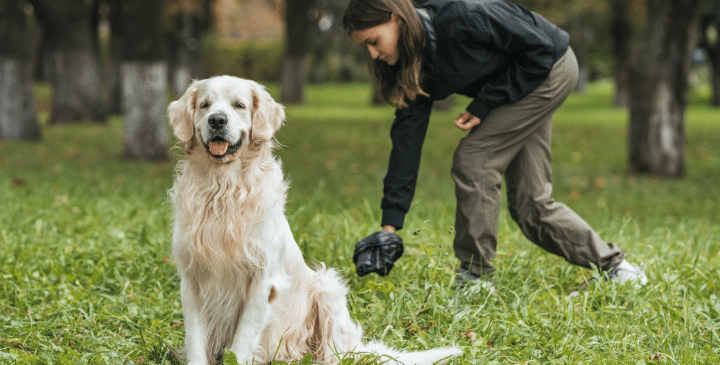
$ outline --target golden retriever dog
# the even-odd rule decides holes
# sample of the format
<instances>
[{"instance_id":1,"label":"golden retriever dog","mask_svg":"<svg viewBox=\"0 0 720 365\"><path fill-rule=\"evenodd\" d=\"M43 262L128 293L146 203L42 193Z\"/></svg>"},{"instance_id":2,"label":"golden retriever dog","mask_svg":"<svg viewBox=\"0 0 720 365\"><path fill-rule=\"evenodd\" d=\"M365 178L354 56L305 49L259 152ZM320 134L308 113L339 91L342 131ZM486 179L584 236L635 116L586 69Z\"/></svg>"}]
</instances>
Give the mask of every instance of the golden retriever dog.
<instances>
[{"instance_id":1,"label":"golden retriever dog","mask_svg":"<svg viewBox=\"0 0 720 365\"><path fill-rule=\"evenodd\" d=\"M171 103L168 109L170 122L176 136L185 143L185 157L178 162L174 185L170 191L174 210L173 251L181 281L181 297L185 329L185 355L190 364L206 364L218 361L226 348L233 352L240 363L266 363L273 360L297 361L310 352L316 362L336 363L347 353L372 353L387 360L391 357L403 364L432 364L447 360L461 351L456 348L442 348L412 353L398 352L379 343L363 344L361 326L351 319L346 302L347 287L338 273L321 265L315 271L307 267L284 214L287 188L279 162L273 155L274 135L285 120L284 108L273 100L265 88L253 81L227 76L221 76L194 82L180 99Z\"/></svg>"}]
</instances>

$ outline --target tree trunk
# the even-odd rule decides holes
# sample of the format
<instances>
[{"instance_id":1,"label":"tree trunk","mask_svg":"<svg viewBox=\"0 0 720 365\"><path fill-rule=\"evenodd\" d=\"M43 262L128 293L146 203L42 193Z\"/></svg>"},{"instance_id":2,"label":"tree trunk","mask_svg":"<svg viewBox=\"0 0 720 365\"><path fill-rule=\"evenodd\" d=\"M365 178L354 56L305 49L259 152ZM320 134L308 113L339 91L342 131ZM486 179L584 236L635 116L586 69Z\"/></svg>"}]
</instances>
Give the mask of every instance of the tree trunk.
<instances>
[{"instance_id":1,"label":"tree trunk","mask_svg":"<svg viewBox=\"0 0 720 365\"><path fill-rule=\"evenodd\" d=\"M199 25L200 21L197 15L188 11L176 14L173 18L173 33L169 35L170 57L169 61L171 86L174 94L179 95L183 94L191 82L193 77L197 78L201 78L204 73L204 68L201 61L200 53L202 30Z\"/></svg>"},{"instance_id":2,"label":"tree trunk","mask_svg":"<svg viewBox=\"0 0 720 365\"><path fill-rule=\"evenodd\" d=\"M591 31L585 23L583 18L583 14L579 14L575 13L572 17L571 41L572 39L571 45L576 56L578 64L578 79L574 89L575 92L579 93L583 93L586 91L590 76L588 57L588 42L589 34Z\"/></svg>"},{"instance_id":3,"label":"tree trunk","mask_svg":"<svg viewBox=\"0 0 720 365\"><path fill-rule=\"evenodd\" d=\"M281 73L281 100L285 103L304 103L305 100L304 95L305 80L307 72L307 56L303 55L297 56L285 55L283 62Z\"/></svg>"},{"instance_id":4,"label":"tree trunk","mask_svg":"<svg viewBox=\"0 0 720 365\"><path fill-rule=\"evenodd\" d=\"M96 54L92 51L84 50L77 51L65 49L55 49L52 54L51 69L53 92L52 109L49 124L66 124L85 120L104 121L105 117L104 109L100 91L101 82L99 65Z\"/></svg>"},{"instance_id":5,"label":"tree trunk","mask_svg":"<svg viewBox=\"0 0 720 365\"><path fill-rule=\"evenodd\" d=\"M27 140L39 140L41 136L40 127L37 120L37 111L32 90L32 70L24 60L19 59L7 58L0 56L0 139Z\"/></svg>"},{"instance_id":6,"label":"tree trunk","mask_svg":"<svg viewBox=\"0 0 720 365\"><path fill-rule=\"evenodd\" d=\"M287 45L281 73L281 101L285 103L304 103L304 89L307 73L307 55L309 48L309 34L311 23L309 13L314 5L315 0L286 0L285 4L286 36Z\"/></svg>"},{"instance_id":7,"label":"tree trunk","mask_svg":"<svg viewBox=\"0 0 720 365\"><path fill-rule=\"evenodd\" d=\"M106 117L101 92L100 64L98 52L92 32L91 17L94 6L89 6L85 0L30 0L44 30L45 57L47 70L53 87L53 101L49 124L65 124L84 120L103 121Z\"/></svg>"},{"instance_id":8,"label":"tree trunk","mask_svg":"<svg viewBox=\"0 0 720 365\"><path fill-rule=\"evenodd\" d=\"M715 12L704 14L701 21L701 39L700 44L705 50L709 59L711 67L711 84L712 88L711 105L715 107L720 107L720 13L716 13L720 10L720 5L715 5Z\"/></svg>"},{"instance_id":9,"label":"tree trunk","mask_svg":"<svg viewBox=\"0 0 720 365\"><path fill-rule=\"evenodd\" d=\"M712 82L711 80L712 86L711 105L715 107L720 107L720 57L717 57L712 63Z\"/></svg>"},{"instance_id":10,"label":"tree trunk","mask_svg":"<svg viewBox=\"0 0 720 365\"><path fill-rule=\"evenodd\" d=\"M115 15L119 20L113 30L119 34L117 38L120 62L120 77L123 117L124 115L124 143L126 156L130 158L158 160L168 158L169 138L165 113L167 104L166 89L168 81L168 67L165 58L165 39L161 33L163 1L129 0L111 0L111 7L120 13Z\"/></svg>"},{"instance_id":11,"label":"tree trunk","mask_svg":"<svg viewBox=\"0 0 720 365\"><path fill-rule=\"evenodd\" d=\"M629 75L631 48L632 28L629 21L629 8L628 0L612 0L611 9L613 16L611 23L611 28L612 48L616 63L614 72L616 92L615 93L615 106L619 108L627 108L629 104Z\"/></svg>"},{"instance_id":12,"label":"tree trunk","mask_svg":"<svg viewBox=\"0 0 720 365\"><path fill-rule=\"evenodd\" d=\"M26 46L32 43L30 34L26 22L26 18L23 8L26 2L22 0L6 0L0 3L0 139L27 140L39 140L41 136L40 128L37 119L37 114L34 97L32 90L32 70L29 53Z\"/></svg>"},{"instance_id":13,"label":"tree trunk","mask_svg":"<svg viewBox=\"0 0 720 365\"><path fill-rule=\"evenodd\" d=\"M642 45L633 58L633 64L630 74L630 102L629 151L630 167L633 172L670 177L682 177L685 173L685 111L687 104L687 96L690 55L694 29L697 24L699 8L699 0L647 0L647 22L644 32Z\"/></svg>"},{"instance_id":14,"label":"tree trunk","mask_svg":"<svg viewBox=\"0 0 720 365\"><path fill-rule=\"evenodd\" d=\"M121 1L104 0L107 7L107 20L109 24L109 38L107 48L108 56L107 58L105 78L108 96L107 109L110 114L122 114L122 93L120 79L120 61L122 50L122 25L120 24L122 20L122 5Z\"/></svg>"},{"instance_id":15,"label":"tree trunk","mask_svg":"<svg viewBox=\"0 0 720 365\"><path fill-rule=\"evenodd\" d=\"M124 127L124 143L126 154L130 158L158 160L168 158L168 143L169 137L166 123L165 108L167 102L165 93L168 77L168 68L165 62L126 62L121 63L120 76L122 83L123 114L125 118Z\"/></svg>"}]
</instances>

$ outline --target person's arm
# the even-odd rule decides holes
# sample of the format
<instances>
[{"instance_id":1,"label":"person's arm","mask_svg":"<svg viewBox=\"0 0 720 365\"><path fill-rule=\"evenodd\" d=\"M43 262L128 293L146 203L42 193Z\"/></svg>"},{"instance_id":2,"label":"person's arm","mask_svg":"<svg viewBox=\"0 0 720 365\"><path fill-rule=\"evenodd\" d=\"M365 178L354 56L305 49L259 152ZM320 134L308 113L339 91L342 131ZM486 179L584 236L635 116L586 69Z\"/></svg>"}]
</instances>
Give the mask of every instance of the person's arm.
<instances>
[{"instance_id":1,"label":"person's arm","mask_svg":"<svg viewBox=\"0 0 720 365\"><path fill-rule=\"evenodd\" d=\"M480 49L494 48L509 55L511 62L508 68L493 82L485 84L467 108L472 115L482 120L493 109L502 104L515 102L535 89L546 79L556 60L568 46L569 38L566 32L558 28L540 16L521 7L507 2L492 2L477 7L460 18L465 28L474 36L468 46L472 51L473 46Z\"/></svg>"},{"instance_id":2,"label":"person's arm","mask_svg":"<svg viewBox=\"0 0 720 365\"><path fill-rule=\"evenodd\" d=\"M419 98L408 107L396 110L396 117L390 132L393 147L390 156L387 173L384 179L384 195L381 202L382 213L382 223L383 229L389 232L402 229L405 216L409 209L413 198L418 175L422 148L425 138L432 106L432 100L425 98Z\"/></svg>"}]
</instances>

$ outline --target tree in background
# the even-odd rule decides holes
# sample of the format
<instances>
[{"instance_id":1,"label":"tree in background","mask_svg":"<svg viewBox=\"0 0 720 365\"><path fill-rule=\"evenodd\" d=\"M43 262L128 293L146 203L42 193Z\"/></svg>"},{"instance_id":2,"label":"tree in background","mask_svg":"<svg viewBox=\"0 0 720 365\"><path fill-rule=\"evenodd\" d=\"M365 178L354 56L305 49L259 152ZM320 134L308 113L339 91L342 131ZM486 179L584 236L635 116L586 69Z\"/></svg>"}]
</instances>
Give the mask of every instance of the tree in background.
<instances>
[{"instance_id":1,"label":"tree in background","mask_svg":"<svg viewBox=\"0 0 720 365\"><path fill-rule=\"evenodd\" d=\"M48 75L54 91L49 124L60 124L76 122L82 120L104 121L106 115L101 92L101 77L99 55L91 21L95 7L93 1L77 0L29 0L43 29L43 56L44 68Z\"/></svg>"},{"instance_id":2,"label":"tree in background","mask_svg":"<svg viewBox=\"0 0 720 365\"><path fill-rule=\"evenodd\" d=\"M193 78L198 79L207 77L207 72L201 59L202 41L204 36L210 31L212 24L212 6L213 0L165 0L165 15L170 19L166 33L168 49L169 75L172 91L178 95L183 93Z\"/></svg>"},{"instance_id":3,"label":"tree in background","mask_svg":"<svg viewBox=\"0 0 720 365\"><path fill-rule=\"evenodd\" d=\"M106 22L109 32L105 46L105 51L107 55L105 62L105 79L107 90L107 104L108 112L112 114L122 114L122 98L120 80L120 60L122 41L120 37L122 28L121 21L121 2L112 0L99 0L103 4L100 8L101 16Z\"/></svg>"},{"instance_id":4,"label":"tree in background","mask_svg":"<svg viewBox=\"0 0 720 365\"><path fill-rule=\"evenodd\" d=\"M607 1L542 0L513 0L517 3L539 14L566 31L570 34L570 44L577 58L579 70L578 82L575 87L575 92L583 92L597 70L597 61L607 62L607 60L599 60L597 55L608 54L609 49L605 49L605 28L608 17L608 6Z\"/></svg>"},{"instance_id":5,"label":"tree in background","mask_svg":"<svg viewBox=\"0 0 720 365\"><path fill-rule=\"evenodd\" d=\"M286 49L281 74L281 101L285 103L300 103L304 102L304 87L307 76L307 59L310 46L309 33L313 23L314 17L311 13L316 0L286 0L285 5Z\"/></svg>"},{"instance_id":6,"label":"tree in background","mask_svg":"<svg viewBox=\"0 0 720 365\"><path fill-rule=\"evenodd\" d=\"M25 45L30 44L30 34L24 9L26 4L25 0L2 0L0 4L0 139L31 140L38 140L41 136L40 129L37 119L37 114L32 87L32 71L30 63L29 48Z\"/></svg>"},{"instance_id":7,"label":"tree in background","mask_svg":"<svg viewBox=\"0 0 720 365\"><path fill-rule=\"evenodd\" d=\"M698 24L700 0L647 0L647 12L645 28L641 37L641 42L633 56L629 75L630 79L630 119L628 136L630 169L634 172L670 177L682 177L685 173L685 112L687 104L687 97L690 56L693 45L692 40Z\"/></svg>"},{"instance_id":8,"label":"tree in background","mask_svg":"<svg viewBox=\"0 0 720 365\"><path fill-rule=\"evenodd\" d=\"M710 61L711 67L711 85L712 89L711 104L716 107L720 107L720 3L714 0L712 7L708 6L704 10L701 17L700 28L700 45L706 52Z\"/></svg>"},{"instance_id":9,"label":"tree in background","mask_svg":"<svg viewBox=\"0 0 720 365\"><path fill-rule=\"evenodd\" d=\"M631 48L631 40L634 32L630 19L631 13L629 0L610 0L612 17L610 27L610 31L612 42L612 50L615 58L614 75L615 85L616 89L615 94L615 106L621 108L628 107L629 101L629 75Z\"/></svg>"},{"instance_id":10,"label":"tree in background","mask_svg":"<svg viewBox=\"0 0 720 365\"><path fill-rule=\"evenodd\" d=\"M164 0L164 19L160 22L167 51L165 55L168 62L169 71L168 76L170 85L175 94L182 94L193 78L203 78L208 75L201 57L203 46L202 39L210 29L212 15L211 6L214 0ZM123 2L111 0L98 0L99 6L99 17L109 25L109 32L106 47L105 72L107 91L107 104L109 113L122 114L122 100L119 76L123 40L122 35L122 21L120 8Z\"/></svg>"},{"instance_id":11,"label":"tree in background","mask_svg":"<svg viewBox=\"0 0 720 365\"><path fill-rule=\"evenodd\" d=\"M113 25L119 52L121 96L124 121L124 144L126 157L142 159L168 159L168 146L169 138L166 121L166 108L167 104L166 89L168 81L168 67L165 57L165 46L162 28L163 0L110 0L111 19L117 19L117 24Z\"/></svg>"}]
</instances>

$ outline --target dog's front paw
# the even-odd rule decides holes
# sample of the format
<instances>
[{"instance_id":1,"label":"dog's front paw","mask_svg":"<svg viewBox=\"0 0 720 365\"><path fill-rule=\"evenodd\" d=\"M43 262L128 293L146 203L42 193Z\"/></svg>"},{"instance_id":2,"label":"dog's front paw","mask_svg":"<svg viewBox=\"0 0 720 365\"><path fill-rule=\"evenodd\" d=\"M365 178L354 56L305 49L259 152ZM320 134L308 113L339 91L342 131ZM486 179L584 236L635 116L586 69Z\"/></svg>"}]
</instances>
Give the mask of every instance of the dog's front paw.
<instances>
[{"instance_id":1,"label":"dog's front paw","mask_svg":"<svg viewBox=\"0 0 720 365\"><path fill-rule=\"evenodd\" d=\"M229 363L232 364L236 363L240 365L251 365L256 363L254 360L253 356L243 355L237 355L243 353L240 351L236 351L231 349L225 351L224 360L229 360Z\"/></svg>"}]
</instances>

